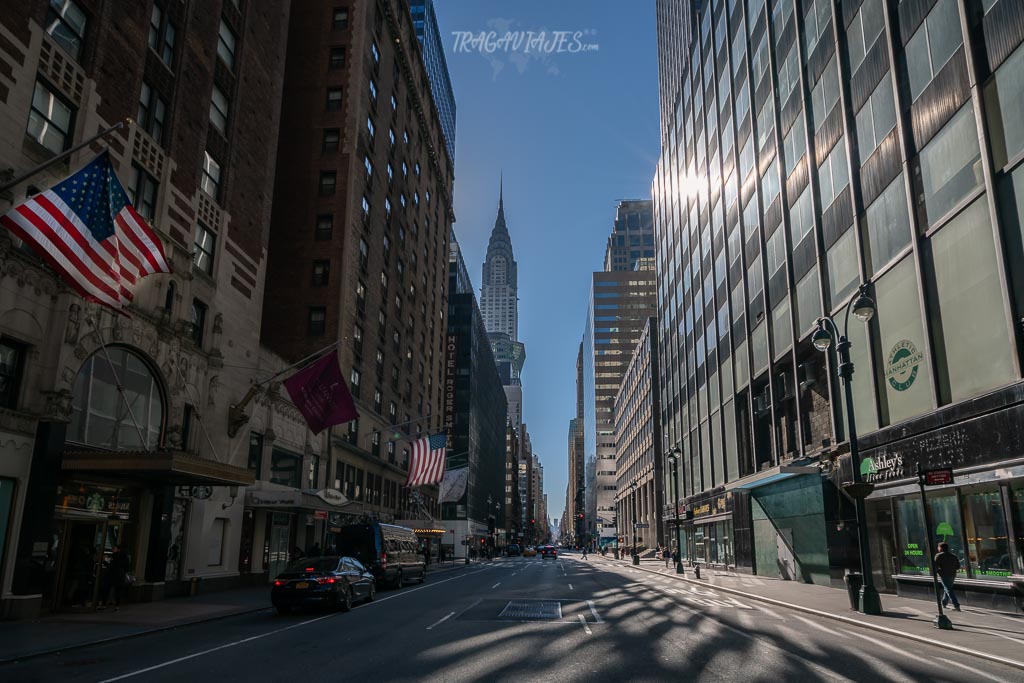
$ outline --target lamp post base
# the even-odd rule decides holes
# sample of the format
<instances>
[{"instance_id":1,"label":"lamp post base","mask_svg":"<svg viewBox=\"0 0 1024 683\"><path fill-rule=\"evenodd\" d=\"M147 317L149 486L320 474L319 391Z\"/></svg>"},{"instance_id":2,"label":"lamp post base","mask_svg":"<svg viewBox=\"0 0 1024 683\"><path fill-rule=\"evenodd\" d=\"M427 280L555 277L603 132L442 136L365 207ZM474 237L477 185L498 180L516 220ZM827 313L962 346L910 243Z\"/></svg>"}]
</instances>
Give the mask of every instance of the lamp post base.
<instances>
[{"instance_id":1,"label":"lamp post base","mask_svg":"<svg viewBox=\"0 0 1024 683\"><path fill-rule=\"evenodd\" d=\"M640 563L640 559L639 555L634 554L632 557L632 564L635 565L639 565Z\"/></svg>"},{"instance_id":2,"label":"lamp post base","mask_svg":"<svg viewBox=\"0 0 1024 683\"><path fill-rule=\"evenodd\" d=\"M683 575L685 575L685 571L684 566L681 562L682 561L678 561L675 566L675 570L676 574Z\"/></svg>"},{"instance_id":3,"label":"lamp post base","mask_svg":"<svg viewBox=\"0 0 1024 683\"><path fill-rule=\"evenodd\" d=\"M937 615L933 623L936 628L942 630L953 630L953 626L949 618L945 614Z\"/></svg>"},{"instance_id":4,"label":"lamp post base","mask_svg":"<svg viewBox=\"0 0 1024 683\"><path fill-rule=\"evenodd\" d=\"M882 610L879 593L873 585L866 585L861 588L859 605L860 607L859 611L864 614L878 616L882 615Z\"/></svg>"}]
</instances>

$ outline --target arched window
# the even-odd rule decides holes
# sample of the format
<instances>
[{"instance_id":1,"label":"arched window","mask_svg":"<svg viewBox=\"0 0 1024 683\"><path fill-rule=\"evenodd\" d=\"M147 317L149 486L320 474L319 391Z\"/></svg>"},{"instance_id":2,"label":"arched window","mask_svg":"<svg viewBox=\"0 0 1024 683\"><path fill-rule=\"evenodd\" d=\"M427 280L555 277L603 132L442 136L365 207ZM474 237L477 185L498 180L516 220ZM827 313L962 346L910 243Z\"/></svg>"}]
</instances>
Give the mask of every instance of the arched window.
<instances>
[{"instance_id":1,"label":"arched window","mask_svg":"<svg viewBox=\"0 0 1024 683\"><path fill-rule=\"evenodd\" d=\"M122 347L108 347L109 361L102 350L95 353L84 363L77 376L73 392L72 415L66 440L86 445L113 450L133 450L157 447L163 425L164 401L160 386L149 365L134 353ZM135 419L134 424L124 401L117 390L118 380L124 387L124 393ZM147 443L142 445L135 423L140 427Z\"/></svg>"}]
</instances>

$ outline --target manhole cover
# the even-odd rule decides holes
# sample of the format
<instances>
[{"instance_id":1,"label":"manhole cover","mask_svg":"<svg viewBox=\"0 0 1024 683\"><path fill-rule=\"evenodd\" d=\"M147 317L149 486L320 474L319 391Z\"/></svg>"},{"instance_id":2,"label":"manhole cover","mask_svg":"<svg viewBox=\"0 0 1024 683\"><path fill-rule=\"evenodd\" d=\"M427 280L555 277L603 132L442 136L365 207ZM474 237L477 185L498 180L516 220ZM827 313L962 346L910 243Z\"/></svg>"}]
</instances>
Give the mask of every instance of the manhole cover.
<instances>
[{"instance_id":1,"label":"manhole cover","mask_svg":"<svg viewBox=\"0 0 1024 683\"><path fill-rule=\"evenodd\" d=\"M508 602L499 615L504 618L561 620L562 616L561 606L558 601L513 600Z\"/></svg>"}]
</instances>

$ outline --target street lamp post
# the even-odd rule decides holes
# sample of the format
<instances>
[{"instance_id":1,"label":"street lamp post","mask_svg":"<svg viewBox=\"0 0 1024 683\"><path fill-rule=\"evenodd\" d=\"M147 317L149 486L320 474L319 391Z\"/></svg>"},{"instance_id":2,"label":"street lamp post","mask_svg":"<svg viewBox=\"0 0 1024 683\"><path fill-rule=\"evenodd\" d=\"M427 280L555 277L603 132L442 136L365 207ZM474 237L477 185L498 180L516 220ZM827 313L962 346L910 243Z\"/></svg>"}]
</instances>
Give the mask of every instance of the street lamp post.
<instances>
[{"instance_id":1,"label":"street lamp post","mask_svg":"<svg viewBox=\"0 0 1024 683\"><path fill-rule=\"evenodd\" d=\"M871 615L880 615L882 611L879 594L873 581L867 535L864 499L873 490L873 484L863 481L860 471L860 463L853 405L852 380L854 369L850 354L851 343L848 338L849 317L851 310L856 318L866 324L875 314L875 302L866 294L867 286L863 283L859 288L857 296L848 303L845 312L843 334L830 316L819 317L817 330L812 334L812 343L819 351L826 352L831 346L833 337L839 337L835 347L839 357L838 375L843 380L847 423L853 479L853 483L844 487L849 495L855 499L861 572L863 583L860 591L859 612Z\"/></svg>"},{"instance_id":2,"label":"street lamp post","mask_svg":"<svg viewBox=\"0 0 1024 683\"><path fill-rule=\"evenodd\" d=\"M669 457L673 463L675 490L675 494L673 503L675 520L676 554L676 560L675 569L677 574L685 574L682 562L679 505L679 494L680 490L679 475L679 462L682 456L681 450L677 447L671 451Z\"/></svg>"},{"instance_id":3,"label":"street lamp post","mask_svg":"<svg viewBox=\"0 0 1024 683\"><path fill-rule=\"evenodd\" d=\"M633 527L632 546L632 564L636 566L640 564L636 546L637 542L637 498L636 494L637 490L637 482L635 481L631 483L632 489L631 497L632 499L632 523Z\"/></svg>"}]
</instances>

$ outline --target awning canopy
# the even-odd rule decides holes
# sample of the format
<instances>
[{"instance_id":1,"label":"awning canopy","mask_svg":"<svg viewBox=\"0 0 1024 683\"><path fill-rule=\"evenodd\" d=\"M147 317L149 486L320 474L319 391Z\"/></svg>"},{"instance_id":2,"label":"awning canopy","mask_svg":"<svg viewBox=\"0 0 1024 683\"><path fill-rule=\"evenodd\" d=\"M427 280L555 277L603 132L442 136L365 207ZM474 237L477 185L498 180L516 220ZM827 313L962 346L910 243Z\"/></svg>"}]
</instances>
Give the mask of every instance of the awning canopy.
<instances>
[{"instance_id":1,"label":"awning canopy","mask_svg":"<svg viewBox=\"0 0 1024 683\"><path fill-rule=\"evenodd\" d=\"M247 490L245 496L245 507L300 511L318 510L332 512L345 512L352 513L352 508L347 498L338 492L330 489L322 490L302 490L291 488L283 488L279 489L258 487Z\"/></svg>"},{"instance_id":2,"label":"awning canopy","mask_svg":"<svg viewBox=\"0 0 1024 683\"><path fill-rule=\"evenodd\" d=\"M752 489L771 484L796 476L821 473L818 467L811 466L789 465L781 465L760 472L754 475L726 485L725 490Z\"/></svg>"},{"instance_id":3,"label":"awning canopy","mask_svg":"<svg viewBox=\"0 0 1024 683\"><path fill-rule=\"evenodd\" d=\"M255 482L254 474L247 469L229 465L175 450L165 451L64 451L62 458L62 470L72 472L113 474L151 480L155 483L173 485L249 486Z\"/></svg>"}]
</instances>

